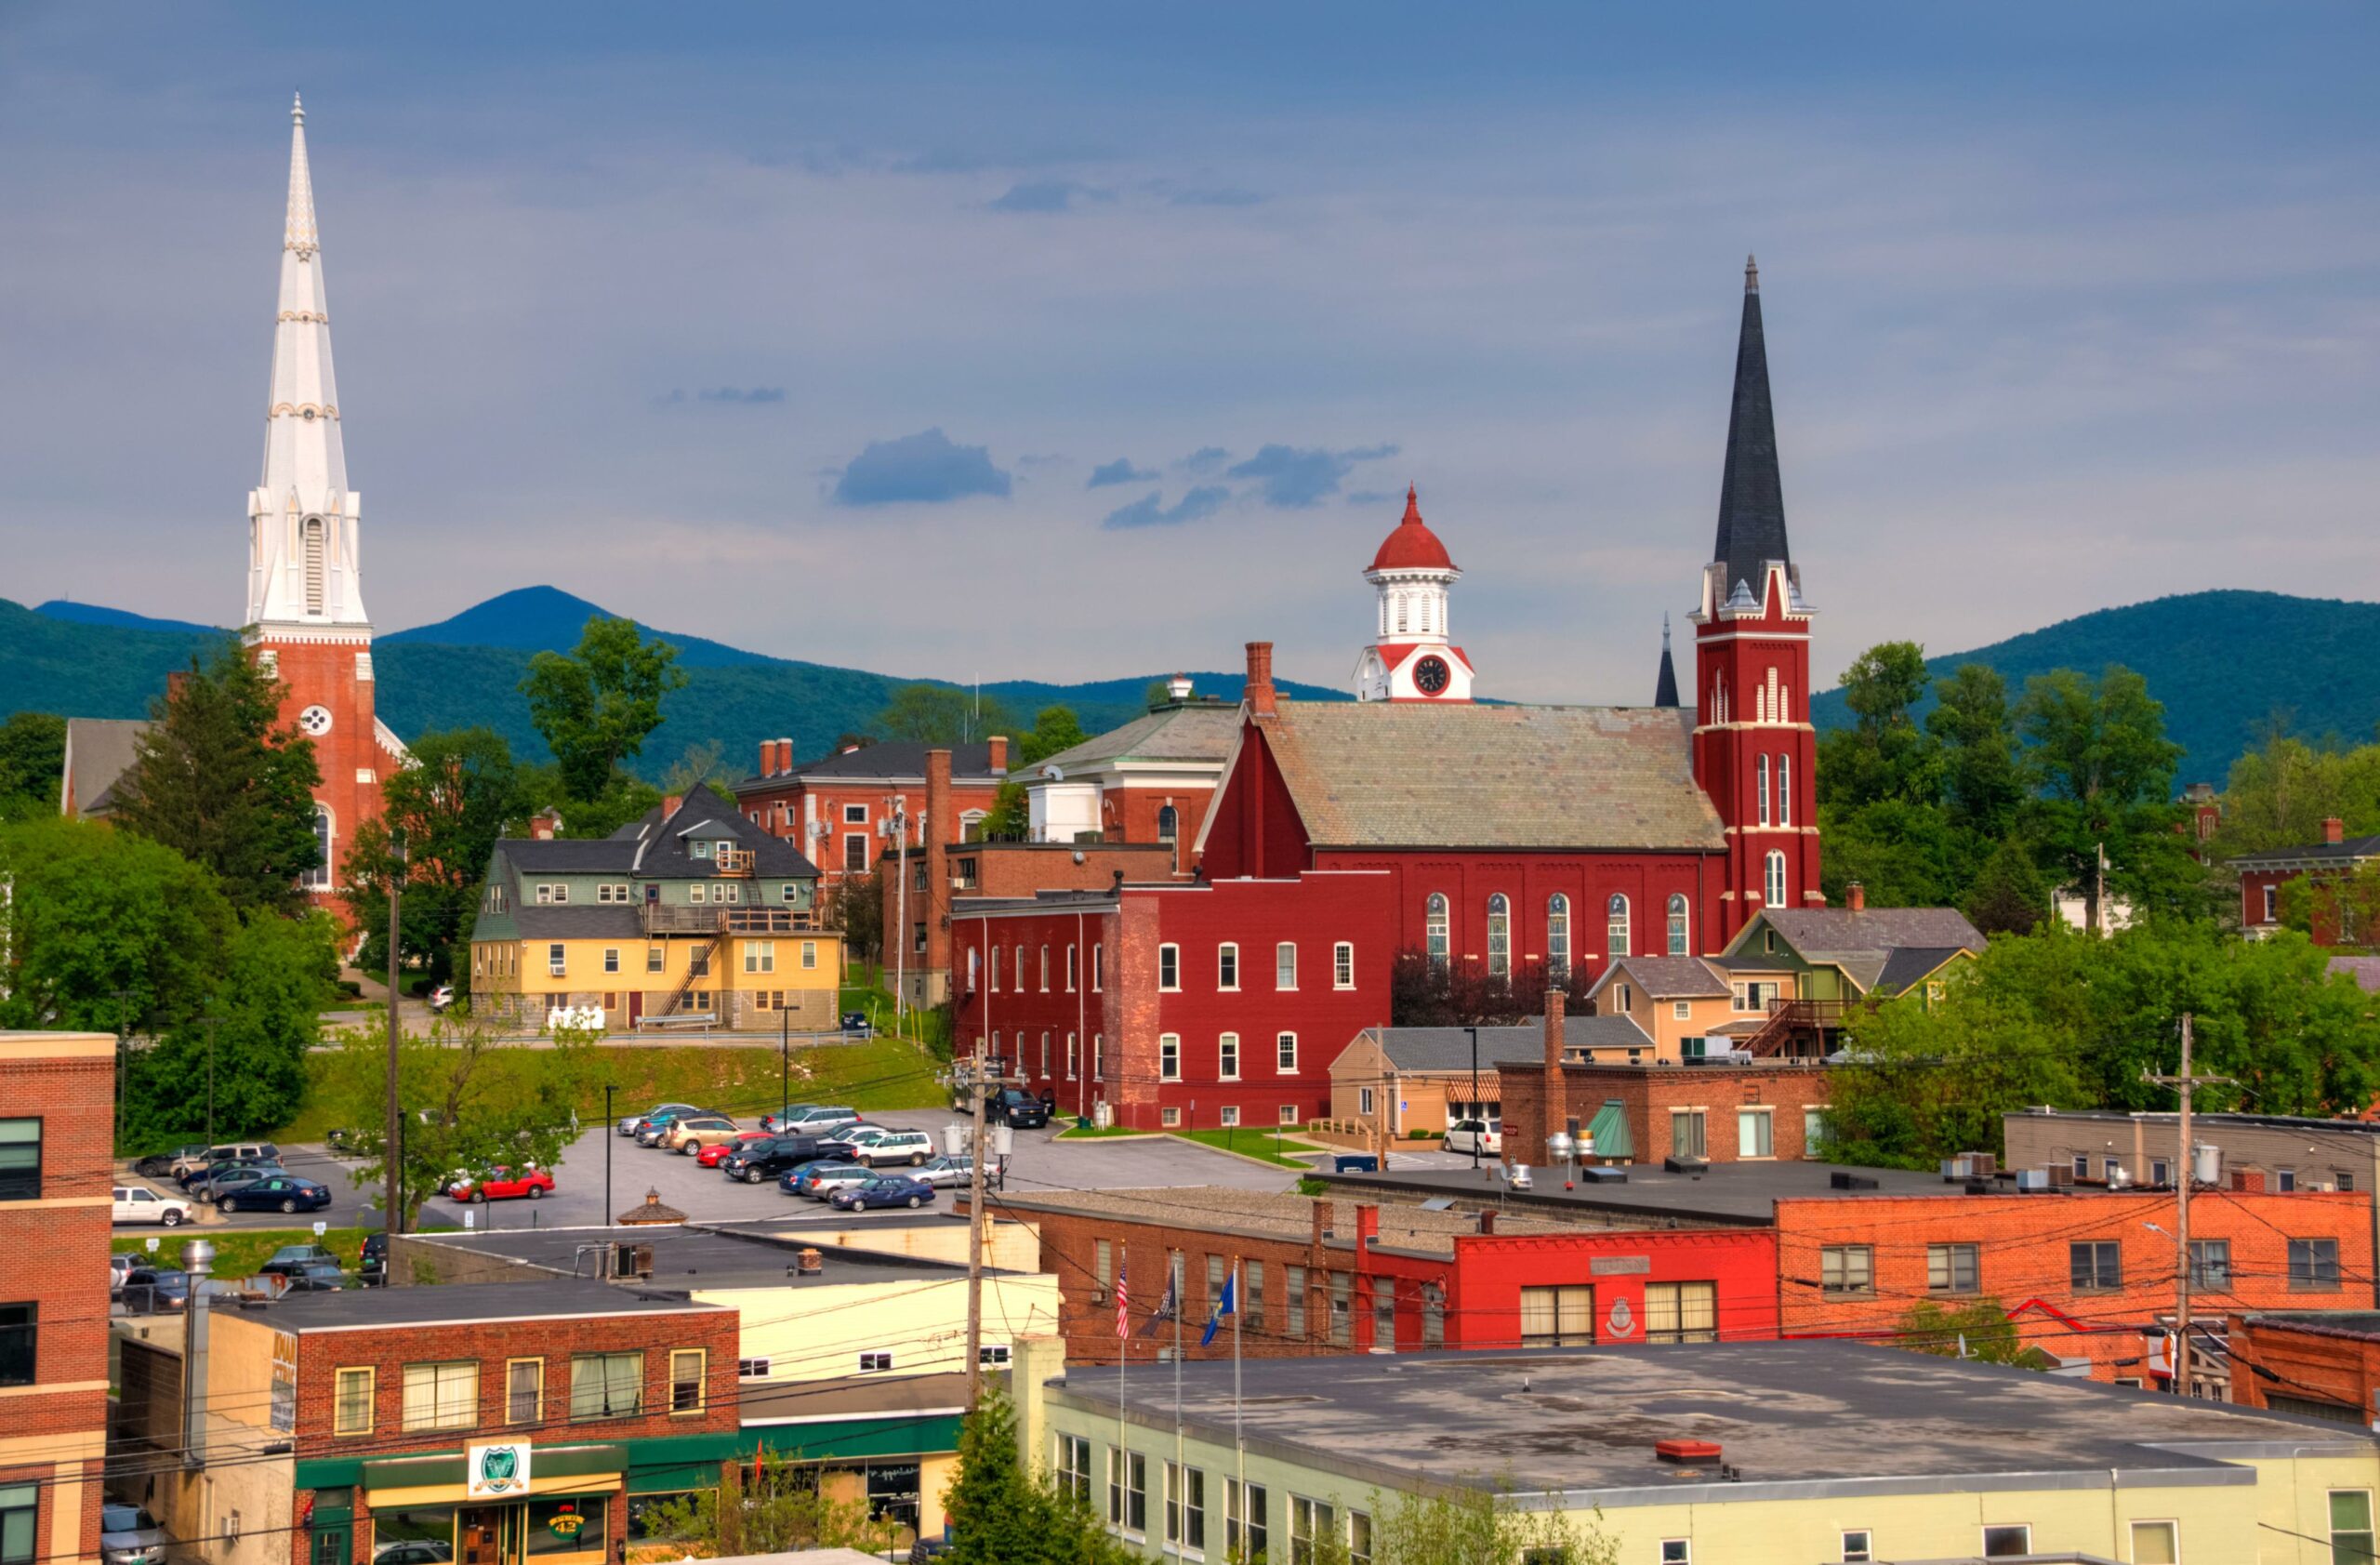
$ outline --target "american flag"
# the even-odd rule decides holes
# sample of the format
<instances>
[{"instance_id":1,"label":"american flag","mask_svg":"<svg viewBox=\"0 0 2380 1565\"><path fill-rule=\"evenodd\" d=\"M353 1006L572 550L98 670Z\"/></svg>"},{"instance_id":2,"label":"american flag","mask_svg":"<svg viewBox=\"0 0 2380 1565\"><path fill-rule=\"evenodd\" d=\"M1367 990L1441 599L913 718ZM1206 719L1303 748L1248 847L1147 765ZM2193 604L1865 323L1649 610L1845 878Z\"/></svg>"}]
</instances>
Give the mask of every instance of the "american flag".
<instances>
[{"instance_id":1,"label":"american flag","mask_svg":"<svg viewBox=\"0 0 2380 1565\"><path fill-rule=\"evenodd\" d=\"M1127 1282L1125 1275L1119 1271L1116 1290L1116 1332L1119 1340L1127 1339L1130 1334Z\"/></svg>"}]
</instances>

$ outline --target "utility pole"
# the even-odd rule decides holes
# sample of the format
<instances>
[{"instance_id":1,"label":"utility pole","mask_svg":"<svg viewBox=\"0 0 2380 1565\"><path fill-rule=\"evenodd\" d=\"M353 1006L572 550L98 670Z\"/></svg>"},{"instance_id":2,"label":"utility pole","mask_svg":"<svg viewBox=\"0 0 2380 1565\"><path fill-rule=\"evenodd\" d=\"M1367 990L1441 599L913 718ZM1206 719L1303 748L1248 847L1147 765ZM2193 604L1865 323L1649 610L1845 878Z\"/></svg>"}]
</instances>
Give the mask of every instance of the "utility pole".
<instances>
[{"instance_id":1,"label":"utility pole","mask_svg":"<svg viewBox=\"0 0 2380 1565\"><path fill-rule=\"evenodd\" d=\"M388 1022L384 1139L383 1231L392 1237L402 1232L401 1107L399 1094L399 1068L401 1033L399 990L400 898L405 861L405 839L402 830L390 833L390 852L387 1001Z\"/></svg>"},{"instance_id":2,"label":"utility pole","mask_svg":"<svg viewBox=\"0 0 2380 1565\"><path fill-rule=\"evenodd\" d=\"M1484 1127L1485 1121L1479 1093L1477 1041L1479 1028L1474 1025L1464 1028L1469 1036L1471 1054L1471 1100L1468 1117L1477 1120ZM1480 1168L1484 1130L1474 1133L1473 1141L1474 1173L1477 1174Z\"/></svg>"},{"instance_id":3,"label":"utility pole","mask_svg":"<svg viewBox=\"0 0 2380 1565\"><path fill-rule=\"evenodd\" d=\"M2194 1147L2192 1138L2193 1096L2196 1086L2232 1083L2231 1077L2192 1074L2192 1015L2185 1013L2180 1022L2180 1065L2178 1073L2168 1076L2144 1071L2142 1079L2151 1083L2175 1087L2179 1099L2178 1127L2179 1149L2175 1240L2178 1253L2175 1349L2174 1359L2173 1392L2179 1397L2188 1395L2192 1283L2189 1247L2189 1200L2194 1179Z\"/></svg>"},{"instance_id":4,"label":"utility pole","mask_svg":"<svg viewBox=\"0 0 2380 1565\"><path fill-rule=\"evenodd\" d=\"M894 795L886 800L894 842L901 851L893 860L896 875L896 928L888 935L885 942L894 956L896 980L893 992L895 1001L894 1035L902 1036L906 1000L906 952L908 936L906 902L910 866L907 855L909 832L905 795Z\"/></svg>"},{"instance_id":5,"label":"utility pole","mask_svg":"<svg viewBox=\"0 0 2380 1565\"><path fill-rule=\"evenodd\" d=\"M985 1073L985 1063L980 1052L968 1055L963 1078L971 1101L972 1134L970 1162L969 1256L967 1309L967 1346L968 1408L971 1414L978 1405L981 1382L982 1288L986 1111Z\"/></svg>"},{"instance_id":6,"label":"utility pole","mask_svg":"<svg viewBox=\"0 0 2380 1565\"><path fill-rule=\"evenodd\" d=\"M605 1149L604 1202L602 1226L608 1227L612 1225L615 1210L613 1203L613 1142L616 1139L617 1132L614 1103L615 1085L607 1083L605 1087L604 1144Z\"/></svg>"}]
</instances>

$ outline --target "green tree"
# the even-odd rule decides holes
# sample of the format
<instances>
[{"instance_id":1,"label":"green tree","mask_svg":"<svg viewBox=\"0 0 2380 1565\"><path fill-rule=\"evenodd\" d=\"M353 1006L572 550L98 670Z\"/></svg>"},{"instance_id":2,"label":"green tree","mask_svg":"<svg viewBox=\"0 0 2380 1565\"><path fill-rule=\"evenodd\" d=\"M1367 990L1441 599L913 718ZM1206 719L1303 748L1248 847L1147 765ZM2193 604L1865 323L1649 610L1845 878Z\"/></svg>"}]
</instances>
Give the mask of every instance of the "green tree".
<instances>
[{"instance_id":1,"label":"green tree","mask_svg":"<svg viewBox=\"0 0 2380 1565\"><path fill-rule=\"evenodd\" d=\"M151 724L136 744L135 759L116 786L112 820L123 829L163 844L213 873L235 908L297 912L307 905L300 877L321 865L312 793L321 781L311 741L295 726L279 723L284 687L254 666L235 641L227 640L209 661L193 663L151 708Z\"/></svg>"},{"instance_id":2,"label":"green tree","mask_svg":"<svg viewBox=\"0 0 2380 1565\"><path fill-rule=\"evenodd\" d=\"M1963 664L1936 684L1937 705L1926 716L1925 728L1938 749L1943 802L1952 827L1988 840L2000 840L2009 829L2026 795L2004 679L1996 670L1983 664Z\"/></svg>"},{"instance_id":3,"label":"green tree","mask_svg":"<svg viewBox=\"0 0 2380 1565\"><path fill-rule=\"evenodd\" d=\"M743 1462L730 1463L719 1486L654 1507L646 1525L674 1543L698 1545L720 1558L784 1554L799 1550L859 1550L879 1555L893 1544L896 1529L891 1522L872 1521L864 1500L836 1501L823 1494L817 1466L791 1465L762 1443L747 1471Z\"/></svg>"},{"instance_id":4,"label":"green tree","mask_svg":"<svg viewBox=\"0 0 2380 1565\"><path fill-rule=\"evenodd\" d=\"M2216 844L2217 855L2228 856L2320 842L2325 817L2339 816L2351 836L2380 832L2380 744L2346 748L2332 744L2314 745L2288 734L2285 716L2277 714L2265 727L2259 745L2232 763L2223 798L2223 816Z\"/></svg>"},{"instance_id":5,"label":"green tree","mask_svg":"<svg viewBox=\"0 0 2380 1565\"><path fill-rule=\"evenodd\" d=\"M2380 938L2380 863L2365 864L2344 874L2300 875L2281 883L2277 900L2280 921L2287 927L2311 938L2323 937L2333 948L2371 948Z\"/></svg>"},{"instance_id":6,"label":"green tree","mask_svg":"<svg viewBox=\"0 0 2380 1565\"><path fill-rule=\"evenodd\" d=\"M952 1527L951 1565L1126 1565L1142 1558L1105 1532L1081 1500L1057 1491L1045 1471L1028 1471L1020 1461L1013 1407L1002 1387L988 1382L960 1429L958 1472L944 1498Z\"/></svg>"},{"instance_id":7,"label":"green tree","mask_svg":"<svg viewBox=\"0 0 2380 1565\"><path fill-rule=\"evenodd\" d=\"M366 936L359 962L368 971L385 970L388 939L387 894L392 877L400 882L400 958L434 983L469 979L468 945L483 879L498 837L530 813L529 791L506 739L484 727L425 735L412 746L413 762L384 781L382 817L356 828L347 857L345 899L354 924ZM392 833L402 833L404 852L401 864L391 851Z\"/></svg>"},{"instance_id":8,"label":"green tree","mask_svg":"<svg viewBox=\"0 0 2380 1565\"><path fill-rule=\"evenodd\" d=\"M1870 648L1852 663L1840 681L1855 720L1852 727L1830 732L1821 737L1818 785L1820 801L1848 810L1886 799L1912 803L1933 803L1938 789L1930 736L1914 721L1914 710L1924 696L1929 680L1922 645L1909 642L1886 642Z\"/></svg>"},{"instance_id":9,"label":"green tree","mask_svg":"<svg viewBox=\"0 0 2380 1565\"><path fill-rule=\"evenodd\" d=\"M2027 742L2025 762L2036 792L2030 833L2042 859L2082 893L2088 927L2099 928L2099 853L2108 855L2110 888L2144 903L2177 909L2196 884L2186 841L2174 831L2181 816L2174 799L2174 778L2182 749L2164 736L2163 707L2150 696L2141 675L2112 664L2094 682L2069 669L2031 677L2017 710L2017 725Z\"/></svg>"},{"instance_id":10,"label":"green tree","mask_svg":"<svg viewBox=\"0 0 2380 1565\"><path fill-rule=\"evenodd\" d=\"M589 798L573 798L564 785L558 765L524 765L520 769L527 815L551 807L561 818L560 837L587 840L609 837L621 827L642 817L663 801L662 790L625 772L617 773L603 790Z\"/></svg>"},{"instance_id":11,"label":"green tree","mask_svg":"<svg viewBox=\"0 0 2380 1565\"><path fill-rule=\"evenodd\" d=\"M1581 1524L1562 1511L1525 1505L1513 1494L1508 1481L1487 1487L1462 1482L1431 1493L1371 1492L1361 1514L1368 1519L1368 1538L1351 1541L1368 1545L1361 1557L1377 1565L1528 1565L1537 1561L1560 1561L1564 1565L1619 1565L1619 1544L1593 1522ZM1358 1557L1348 1536L1335 1529L1311 1553L1315 1565L1348 1565Z\"/></svg>"},{"instance_id":12,"label":"green tree","mask_svg":"<svg viewBox=\"0 0 2380 1565\"><path fill-rule=\"evenodd\" d=\"M309 1052L321 1041L320 1007L336 993L337 926L326 914L316 912L298 920L258 914L232 928L215 983L201 1013L182 1017L132 1059L126 1086L126 1141L128 1146L164 1146L193 1131L209 1130L219 1137L271 1133L294 1121L305 1102Z\"/></svg>"},{"instance_id":13,"label":"green tree","mask_svg":"<svg viewBox=\"0 0 2380 1565\"><path fill-rule=\"evenodd\" d=\"M58 811L64 760L66 723L62 716L21 710L0 724L0 822Z\"/></svg>"},{"instance_id":14,"label":"green tree","mask_svg":"<svg viewBox=\"0 0 2380 1565\"><path fill-rule=\"evenodd\" d=\"M1025 841L1030 833L1030 802L1026 789L1020 781L1003 781L996 789L993 804L980 822L972 839L980 841Z\"/></svg>"},{"instance_id":15,"label":"green tree","mask_svg":"<svg viewBox=\"0 0 2380 1565\"><path fill-rule=\"evenodd\" d=\"M1038 714L1033 728L1019 736L1012 749L1009 770L1013 776L1052 756L1085 742L1088 738L1075 712L1067 707L1055 705L1042 709Z\"/></svg>"},{"instance_id":16,"label":"green tree","mask_svg":"<svg viewBox=\"0 0 2380 1565\"><path fill-rule=\"evenodd\" d=\"M863 873L847 875L835 894L845 938L855 962L881 963L885 961L882 880L886 863L897 866L906 861L879 859L876 867ZM911 896L911 910L921 918L926 910L922 897Z\"/></svg>"},{"instance_id":17,"label":"green tree","mask_svg":"<svg viewBox=\"0 0 2380 1565\"><path fill-rule=\"evenodd\" d=\"M723 793L732 794L733 787L737 779L724 763L723 743L716 737L691 744L664 772L660 788L666 793L681 795L701 785L708 784Z\"/></svg>"},{"instance_id":18,"label":"green tree","mask_svg":"<svg viewBox=\"0 0 2380 1565\"><path fill-rule=\"evenodd\" d=\"M426 1031L400 1036L398 1098L403 1111L399 1162L401 1196L409 1219L456 1171L478 1172L495 1165L556 1167L581 1130L577 1111L582 1103L601 1104L600 1047L589 1038L557 1036L529 1073L496 1064L506 1054L486 1027L463 1019L439 1019ZM341 1034L324 1064L323 1090L332 1123L346 1128L348 1154L363 1161L353 1179L364 1189L379 1190L384 1183L387 1037L377 1028Z\"/></svg>"},{"instance_id":19,"label":"green tree","mask_svg":"<svg viewBox=\"0 0 2380 1565\"><path fill-rule=\"evenodd\" d=\"M165 847L99 825L50 816L0 827L0 881L11 888L0 910L6 983L0 983L0 1027L114 1031L121 1025L139 1031L178 1024L200 1013L214 986L237 920L214 876Z\"/></svg>"},{"instance_id":20,"label":"green tree","mask_svg":"<svg viewBox=\"0 0 2380 1565\"><path fill-rule=\"evenodd\" d=\"M520 687L529 704L532 719L555 756L568 797L584 802L599 799L613 786L621 762L641 755L645 740L662 722L661 701L687 683L686 673L676 666L677 648L657 638L647 642L632 620L598 615L588 619L574 654L536 653Z\"/></svg>"},{"instance_id":21,"label":"green tree","mask_svg":"<svg viewBox=\"0 0 2380 1565\"><path fill-rule=\"evenodd\" d=\"M1962 907L1977 930L1989 936L2033 933L2049 915L2052 890L2039 873L2021 842L2012 838L2003 841L1983 864L1968 888Z\"/></svg>"},{"instance_id":22,"label":"green tree","mask_svg":"<svg viewBox=\"0 0 2380 1565\"><path fill-rule=\"evenodd\" d=\"M2045 1368L2043 1353L2024 1345L2000 1299L1979 1295L1957 1304L1922 1299L1900 1319L1897 1333L1897 1345L1917 1352L1999 1364Z\"/></svg>"},{"instance_id":23,"label":"green tree","mask_svg":"<svg viewBox=\"0 0 2380 1565\"><path fill-rule=\"evenodd\" d=\"M981 741L992 735L1013 731L1014 723L998 702L950 685L917 682L896 688L873 725L888 738L940 747Z\"/></svg>"}]
</instances>

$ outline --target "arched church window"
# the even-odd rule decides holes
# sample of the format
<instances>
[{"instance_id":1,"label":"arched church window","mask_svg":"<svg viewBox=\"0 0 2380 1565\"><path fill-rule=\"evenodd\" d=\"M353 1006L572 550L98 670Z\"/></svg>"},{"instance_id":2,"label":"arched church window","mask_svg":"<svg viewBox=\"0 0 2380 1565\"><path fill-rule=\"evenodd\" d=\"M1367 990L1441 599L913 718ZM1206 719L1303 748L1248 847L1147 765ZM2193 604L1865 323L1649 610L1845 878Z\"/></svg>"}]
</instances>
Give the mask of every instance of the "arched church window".
<instances>
[{"instance_id":1,"label":"arched church window","mask_svg":"<svg viewBox=\"0 0 2380 1565\"><path fill-rule=\"evenodd\" d=\"M1778 826L1791 826L1791 756L1780 753L1776 759L1777 817Z\"/></svg>"},{"instance_id":2,"label":"arched church window","mask_svg":"<svg viewBox=\"0 0 2380 1565\"><path fill-rule=\"evenodd\" d=\"M1408 603L1407 594L1401 592L1395 595L1395 629L1398 633L1408 632Z\"/></svg>"},{"instance_id":3,"label":"arched church window","mask_svg":"<svg viewBox=\"0 0 2380 1565\"><path fill-rule=\"evenodd\" d=\"M309 890L326 891L333 887L334 820L328 808L318 803L315 807L313 826L318 862L303 876L303 883Z\"/></svg>"},{"instance_id":4,"label":"arched church window","mask_svg":"<svg viewBox=\"0 0 2380 1565\"><path fill-rule=\"evenodd\" d=\"M325 590L325 546L324 524L320 517L308 517L303 527L303 556L307 613L317 614L324 612Z\"/></svg>"},{"instance_id":5,"label":"arched church window","mask_svg":"<svg viewBox=\"0 0 2380 1565\"><path fill-rule=\"evenodd\" d=\"M1607 957L1614 960L1629 955L1632 949L1629 900L1624 895L1613 894L1607 901Z\"/></svg>"},{"instance_id":6,"label":"arched church window","mask_svg":"<svg viewBox=\"0 0 2380 1565\"><path fill-rule=\"evenodd\" d=\"M1689 943L1688 899L1682 894L1673 894L1667 901L1667 944L1669 955L1679 956L1688 954Z\"/></svg>"},{"instance_id":7,"label":"arched church window","mask_svg":"<svg viewBox=\"0 0 2380 1565\"><path fill-rule=\"evenodd\" d=\"M1449 952L1449 935L1448 900L1445 895L1434 893L1428 896L1425 906L1425 941L1427 957L1434 966L1442 967L1448 962Z\"/></svg>"},{"instance_id":8,"label":"arched church window","mask_svg":"<svg viewBox=\"0 0 2380 1565\"><path fill-rule=\"evenodd\" d=\"M1571 958L1570 940L1570 904L1566 895L1557 893L1549 897L1547 920L1547 945L1549 977L1557 982L1567 980Z\"/></svg>"},{"instance_id":9,"label":"arched church window","mask_svg":"<svg viewBox=\"0 0 2380 1565\"><path fill-rule=\"evenodd\" d=\"M1488 935L1488 970L1490 976L1507 976L1510 971L1510 904L1505 895L1500 893L1491 895L1487 904Z\"/></svg>"},{"instance_id":10,"label":"arched church window","mask_svg":"<svg viewBox=\"0 0 2380 1565\"><path fill-rule=\"evenodd\" d=\"M1786 856L1782 851L1772 851L1766 855L1765 897L1767 907L1779 908L1786 906Z\"/></svg>"},{"instance_id":11,"label":"arched church window","mask_svg":"<svg viewBox=\"0 0 2380 1565\"><path fill-rule=\"evenodd\" d=\"M1764 754L1756 757L1755 767L1757 818L1760 826L1766 827L1772 824L1770 788L1770 763L1768 756Z\"/></svg>"},{"instance_id":12,"label":"arched church window","mask_svg":"<svg viewBox=\"0 0 2380 1565\"><path fill-rule=\"evenodd\" d=\"M1175 807L1169 803L1160 807L1157 816L1157 829L1158 841L1170 843L1176 840L1178 825L1178 815Z\"/></svg>"}]
</instances>

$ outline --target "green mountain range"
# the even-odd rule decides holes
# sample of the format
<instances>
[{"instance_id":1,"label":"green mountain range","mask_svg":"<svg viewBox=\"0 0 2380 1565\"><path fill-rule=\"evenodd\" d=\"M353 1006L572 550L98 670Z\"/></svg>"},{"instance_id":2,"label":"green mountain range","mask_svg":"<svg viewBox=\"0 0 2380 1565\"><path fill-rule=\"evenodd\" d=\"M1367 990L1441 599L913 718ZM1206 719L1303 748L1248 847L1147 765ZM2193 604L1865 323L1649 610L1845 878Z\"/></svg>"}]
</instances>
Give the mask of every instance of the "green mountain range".
<instances>
[{"instance_id":1,"label":"green mountain range","mask_svg":"<svg viewBox=\"0 0 2380 1565\"><path fill-rule=\"evenodd\" d=\"M2380 604L2225 590L2171 597L2085 615L1977 649L1928 659L1937 675L1966 661L1990 664L2018 688L2028 676L2065 666L2094 673L2112 662L2137 669L2165 708L2170 735L2188 749L2181 779L2222 782L2230 763L2277 713L2301 735L2368 741L2380 725ZM568 650L597 605L548 586L500 594L443 622L380 636L374 644L380 715L401 736L481 723L503 733L524 758L547 756L516 687L536 650ZM665 702L665 723L649 743L640 769L654 776L691 747L716 739L731 770L749 767L761 739L790 736L800 756L824 753L843 732L866 732L905 678L754 654L712 641L659 631L678 646L691 683ZM100 717L141 717L171 670L221 634L90 605L58 603L33 610L0 599L0 714L27 710ZM1077 684L1010 681L984 684L983 693L1025 723L1045 705L1068 705L1093 733L1140 714L1151 674ZM1813 701L1813 719L1823 728L1848 723L1840 691ZM1193 674L1200 692L1236 700L1239 674ZM1335 690L1289 683L1284 689L1303 698L1343 698Z\"/></svg>"},{"instance_id":2,"label":"green mountain range","mask_svg":"<svg viewBox=\"0 0 2380 1565\"><path fill-rule=\"evenodd\" d=\"M375 638L377 715L401 736L482 724L503 734L524 760L549 758L517 688L535 652L575 647L587 618L604 609L555 589L540 587L502 594L445 621ZM648 742L637 768L654 779L691 748L717 740L724 767L740 776L753 768L760 740L790 736L800 758L823 754L845 733L867 733L895 690L916 680L750 653L700 638L652 630L677 645L690 683L664 701L664 723ZM138 718L145 715L168 673L226 634L78 603L32 610L0 598L0 715L31 710L84 717ZM1168 672L1071 684L1027 681L985 683L980 691L1024 724L1051 704L1071 707L1087 732L1101 732L1144 713L1148 685ZM1191 673L1198 692L1237 701L1241 674ZM1286 692L1307 699L1344 698L1342 692L1285 682Z\"/></svg>"},{"instance_id":3,"label":"green mountain range","mask_svg":"<svg viewBox=\"0 0 2380 1565\"><path fill-rule=\"evenodd\" d=\"M2349 744L2372 741L2380 724L2380 603L2307 598L2248 590L2216 590L2173 596L2087 614L1971 651L1928 657L1928 667L1937 677L1964 663L1984 663L2001 671L2016 696L2028 677L2064 667L2095 675L2113 662L2142 673L2151 695L2163 704L2169 736L2186 748L2178 780L2223 783L2233 759L2255 746L2260 731L2278 715L2290 731L2313 739L2334 735ZM1812 702L1812 719L1823 729L1849 724L1842 692L1834 689Z\"/></svg>"}]
</instances>

